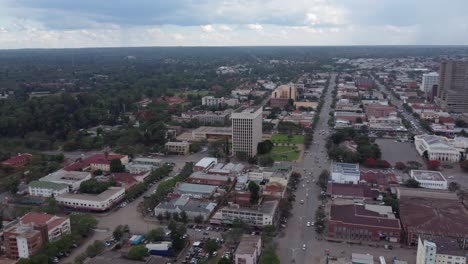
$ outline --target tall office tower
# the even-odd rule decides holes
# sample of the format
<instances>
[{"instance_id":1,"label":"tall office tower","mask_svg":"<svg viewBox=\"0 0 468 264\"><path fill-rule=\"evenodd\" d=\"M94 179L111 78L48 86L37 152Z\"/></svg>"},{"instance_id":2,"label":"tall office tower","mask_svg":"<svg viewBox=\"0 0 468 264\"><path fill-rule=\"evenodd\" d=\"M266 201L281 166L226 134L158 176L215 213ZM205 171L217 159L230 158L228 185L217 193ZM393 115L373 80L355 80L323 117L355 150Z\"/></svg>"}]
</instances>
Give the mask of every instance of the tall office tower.
<instances>
[{"instance_id":1,"label":"tall office tower","mask_svg":"<svg viewBox=\"0 0 468 264\"><path fill-rule=\"evenodd\" d=\"M240 152L244 152L250 157L257 155L257 147L258 143L262 141L262 107L242 107L232 112L231 116L232 124L232 146L233 152L236 156Z\"/></svg>"},{"instance_id":2,"label":"tall office tower","mask_svg":"<svg viewBox=\"0 0 468 264\"><path fill-rule=\"evenodd\" d=\"M433 86L438 84L439 76L439 74L435 72L433 72L429 73L423 74L422 79L421 91L425 92L426 96L431 94L432 92Z\"/></svg>"},{"instance_id":3,"label":"tall office tower","mask_svg":"<svg viewBox=\"0 0 468 264\"><path fill-rule=\"evenodd\" d=\"M459 61L449 60L441 63L439 75L439 82L436 101L444 110L456 112L467 113L468 111L468 61Z\"/></svg>"}]
</instances>

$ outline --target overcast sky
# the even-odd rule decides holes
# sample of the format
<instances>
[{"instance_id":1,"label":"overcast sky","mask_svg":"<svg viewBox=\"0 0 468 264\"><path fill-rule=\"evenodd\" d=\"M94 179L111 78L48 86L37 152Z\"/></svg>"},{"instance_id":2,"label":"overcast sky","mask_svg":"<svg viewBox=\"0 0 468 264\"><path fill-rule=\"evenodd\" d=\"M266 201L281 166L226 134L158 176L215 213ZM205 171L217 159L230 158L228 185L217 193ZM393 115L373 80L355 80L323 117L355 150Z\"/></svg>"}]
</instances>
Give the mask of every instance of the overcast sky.
<instances>
[{"instance_id":1,"label":"overcast sky","mask_svg":"<svg viewBox=\"0 0 468 264\"><path fill-rule=\"evenodd\" d=\"M468 0L273 0L269 1L255 0L79 0L0 0L0 48L59 48L82 47L155 46L211 46L242 45L417 45L468 45Z\"/></svg>"}]
</instances>

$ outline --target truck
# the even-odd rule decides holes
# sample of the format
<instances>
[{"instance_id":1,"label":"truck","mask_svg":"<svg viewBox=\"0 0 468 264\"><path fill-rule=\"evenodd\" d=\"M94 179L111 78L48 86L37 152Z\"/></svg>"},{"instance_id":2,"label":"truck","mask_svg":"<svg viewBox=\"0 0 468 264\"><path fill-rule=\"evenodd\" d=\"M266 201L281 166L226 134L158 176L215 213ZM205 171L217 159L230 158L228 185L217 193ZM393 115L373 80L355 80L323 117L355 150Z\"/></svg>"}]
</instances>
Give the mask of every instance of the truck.
<instances>
[{"instance_id":1,"label":"truck","mask_svg":"<svg viewBox=\"0 0 468 264\"><path fill-rule=\"evenodd\" d=\"M144 236L142 235L133 235L130 239L131 246L132 245L137 245L141 244L144 239Z\"/></svg>"},{"instance_id":2,"label":"truck","mask_svg":"<svg viewBox=\"0 0 468 264\"><path fill-rule=\"evenodd\" d=\"M148 244L145 246L148 250L148 252L152 255L163 256L167 257L168 256L173 256L172 243L170 242L163 242L159 243Z\"/></svg>"}]
</instances>

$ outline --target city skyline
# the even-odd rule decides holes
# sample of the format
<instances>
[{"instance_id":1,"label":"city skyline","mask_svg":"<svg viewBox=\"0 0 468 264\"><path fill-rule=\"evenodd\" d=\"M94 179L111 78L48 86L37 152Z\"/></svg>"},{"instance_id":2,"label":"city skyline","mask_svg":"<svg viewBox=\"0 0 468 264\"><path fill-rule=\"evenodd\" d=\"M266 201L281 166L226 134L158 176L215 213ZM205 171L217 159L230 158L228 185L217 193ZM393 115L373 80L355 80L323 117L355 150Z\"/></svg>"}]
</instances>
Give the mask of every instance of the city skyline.
<instances>
[{"instance_id":1,"label":"city skyline","mask_svg":"<svg viewBox=\"0 0 468 264\"><path fill-rule=\"evenodd\" d=\"M351 45L463 45L468 43L468 36L456 32L468 32L468 26L464 10L468 9L468 3L460 0L451 1L450 5L434 1L372 1L368 0L352 1L326 1L322 0L306 1L299 0L291 1L278 0L272 1L221 1L203 0L196 3L184 1L126 1L116 4L110 1L62 1L0 0L0 49L33 48L68 48L91 47L148 46L240 46ZM435 20L434 17L439 17L441 12L451 15L446 19Z\"/></svg>"}]
</instances>

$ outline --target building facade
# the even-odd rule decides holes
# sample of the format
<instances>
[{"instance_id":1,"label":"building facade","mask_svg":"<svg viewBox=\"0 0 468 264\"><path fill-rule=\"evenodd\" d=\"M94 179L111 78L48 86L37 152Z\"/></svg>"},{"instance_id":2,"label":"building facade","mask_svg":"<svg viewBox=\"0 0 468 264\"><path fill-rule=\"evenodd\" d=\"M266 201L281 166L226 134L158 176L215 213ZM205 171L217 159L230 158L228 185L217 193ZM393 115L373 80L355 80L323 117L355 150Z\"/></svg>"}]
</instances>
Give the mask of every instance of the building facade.
<instances>
[{"instance_id":1,"label":"building facade","mask_svg":"<svg viewBox=\"0 0 468 264\"><path fill-rule=\"evenodd\" d=\"M273 225L277 222L278 212L278 201L274 200L272 201L266 201L257 208L253 208L241 207L238 205L227 206L219 209L215 214L210 220L210 223L215 224L232 224L234 220L239 219L249 225L254 226L260 227L266 225Z\"/></svg>"},{"instance_id":2,"label":"building facade","mask_svg":"<svg viewBox=\"0 0 468 264\"><path fill-rule=\"evenodd\" d=\"M468 139L464 138L458 138L450 139L445 137L433 135L415 135L414 140L415 148L420 155L430 160L436 160L452 162L458 162L466 158L466 149L468 146Z\"/></svg>"},{"instance_id":3,"label":"building facade","mask_svg":"<svg viewBox=\"0 0 468 264\"><path fill-rule=\"evenodd\" d=\"M439 75L439 83L437 93L436 101L444 110L449 111L464 113L468 112L468 61L464 60L454 61L456 60L448 60L441 63Z\"/></svg>"},{"instance_id":4,"label":"building facade","mask_svg":"<svg viewBox=\"0 0 468 264\"><path fill-rule=\"evenodd\" d=\"M116 204L123 200L125 196L125 188L121 187L111 187L103 192L97 195L91 194L81 194L67 193L56 197L57 202L63 205L68 208L76 210L91 211L106 211L113 207Z\"/></svg>"},{"instance_id":5,"label":"building facade","mask_svg":"<svg viewBox=\"0 0 468 264\"><path fill-rule=\"evenodd\" d=\"M332 163L331 175L332 181L336 183L351 183L356 184L359 182L360 178L359 164L343 163L334 163L333 165Z\"/></svg>"},{"instance_id":6,"label":"building facade","mask_svg":"<svg viewBox=\"0 0 468 264\"><path fill-rule=\"evenodd\" d=\"M416 181L420 183L420 187L429 189L446 190L448 186L447 181L444 177L441 172L437 171L414 170L413 170L411 170L410 174L411 178L415 179Z\"/></svg>"},{"instance_id":7,"label":"building facade","mask_svg":"<svg viewBox=\"0 0 468 264\"><path fill-rule=\"evenodd\" d=\"M190 150L190 143L186 141L182 142L167 142L165 145L166 151L169 153L181 155L188 155Z\"/></svg>"},{"instance_id":8,"label":"building facade","mask_svg":"<svg viewBox=\"0 0 468 264\"><path fill-rule=\"evenodd\" d=\"M255 264L259 263L259 259L261 254L262 245L262 241L260 236L250 235L243 235L239 244L234 254L235 264Z\"/></svg>"},{"instance_id":9,"label":"building facade","mask_svg":"<svg viewBox=\"0 0 468 264\"><path fill-rule=\"evenodd\" d=\"M233 153L237 155L240 152L244 152L250 157L257 155L257 147L258 143L262 141L262 107L258 107L256 108L242 108L238 109L232 113L232 145Z\"/></svg>"},{"instance_id":10,"label":"building facade","mask_svg":"<svg viewBox=\"0 0 468 264\"><path fill-rule=\"evenodd\" d=\"M28 258L38 252L46 242L42 234L45 232L46 227L42 227L42 229L36 229L31 225L15 225L3 231L4 240L4 244L6 256L11 259Z\"/></svg>"},{"instance_id":11,"label":"building facade","mask_svg":"<svg viewBox=\"0 0 468 264\"><path fill-rule=\"evenodd\" d=\"M466 264L466 256L464 256L462 251L455 245L449 241L448 245L437 245L440 243L437 243L419 238L418 240L417 255L416 264Z\"/></svg>"},{"instance_id":12,"label":"building facade","mask_svg":"<svg viewBox=\"0 0 468 264\"><path fill-rule=\"evenodd\" d=\"M29 183L28 187L29 193L32 196L47 197L55 197L61 194L69 192L69 187L67 184L50 182L44 181L34 181Z\"/></svg>"},{"instance_id":13,"label":"building facade","mask_svg":"<svg viewBox=\"0 0 468 264\"><path fill-rule=\"evenodd\" d=\"M26 225L30 224L31 225L40 227L41 226L47 226L47 236L46 240L50 242L56 241L64 235L71 233L71 226L70 219L65 217L59 217L59 216L42 213L30 212L23 216L20 220L20 224Z\"/></svg>"}]
</instances>

